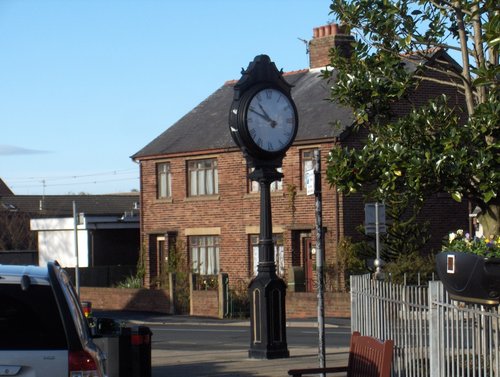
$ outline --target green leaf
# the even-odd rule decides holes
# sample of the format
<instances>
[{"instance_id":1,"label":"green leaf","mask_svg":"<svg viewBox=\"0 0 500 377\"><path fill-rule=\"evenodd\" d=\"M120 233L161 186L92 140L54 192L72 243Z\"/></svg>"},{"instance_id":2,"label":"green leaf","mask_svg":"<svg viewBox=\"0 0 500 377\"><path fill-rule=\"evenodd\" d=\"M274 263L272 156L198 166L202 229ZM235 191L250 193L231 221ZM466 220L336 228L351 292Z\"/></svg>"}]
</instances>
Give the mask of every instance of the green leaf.
<instances>
[{"instance_id":1,"label":"green leaf","mask_svg":"<svg viewBox=\"0 0 500 377\"><path fill-rule=\"evenodd\" d=\"M458 202L461 202L462 200L462 194L459 192L453 192L451 195L454 200Z\"/></svg>"},{"instance_id":2,"label":"green leaf","mask_svg":"<svg viewBox=\"0 0 500 377\"><path fill-rule=\"evenodd\" d=\"M491 191L486 192L483 197L484 201L487 203L492 199L496 197L496 193L495 192L491 190Z\"/></svg>"}]
</instances>

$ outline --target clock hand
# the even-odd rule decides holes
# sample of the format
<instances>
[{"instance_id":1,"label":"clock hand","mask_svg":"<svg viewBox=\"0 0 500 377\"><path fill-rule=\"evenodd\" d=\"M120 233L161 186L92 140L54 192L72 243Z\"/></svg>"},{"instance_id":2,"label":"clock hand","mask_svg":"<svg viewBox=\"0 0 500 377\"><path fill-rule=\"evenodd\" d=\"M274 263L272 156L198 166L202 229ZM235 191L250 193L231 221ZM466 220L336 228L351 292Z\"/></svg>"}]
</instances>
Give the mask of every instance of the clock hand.
<instances>
[{"instance_id":1,"label":"clock hand","mask_svg":"<svg viewBox=\"0 0 500 377\"><path fill-rule=\"evenodd\" d=\"M263 112L265 116L265 118L270 124L272 128L275 128L277 124L277 122L276 121L270 118L263 106L260 103L258 104L260 108Z\"/></svg>"},{"instance_id":2,"label":"clock hand","mask_svg":"<svg viewBox=\"0 0 500 377\"><path fill-rule=\"evenodd\" d=\"M273 119L270 119L267 115L267 114L265 115L254 110L255 109L250 108L249 110L262 118L268 122L273 123L271 122L275 122L271 120Z\"/></svg>"},{"instance_id":3,"label":"clock hand","mask_svg":"<svg viewBox=\"0 0 500 377\"><path fill-rule=\"evenodd\" d=\"M272 122L273 121L269 116L261 104L260 103L258 104L260 108L264 114L266 118L269 122Z\"/></svg>"}]
</instances>

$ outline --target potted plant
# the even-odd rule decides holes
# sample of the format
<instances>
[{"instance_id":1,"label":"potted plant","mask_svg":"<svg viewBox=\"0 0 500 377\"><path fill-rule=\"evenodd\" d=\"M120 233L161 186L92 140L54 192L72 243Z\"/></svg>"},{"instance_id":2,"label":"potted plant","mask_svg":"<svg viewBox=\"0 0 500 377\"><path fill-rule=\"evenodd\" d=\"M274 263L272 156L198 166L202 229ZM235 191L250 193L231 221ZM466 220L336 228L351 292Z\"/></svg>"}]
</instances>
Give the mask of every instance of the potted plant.
<instances>
[{"instance_id":1,"label":"potted plant","mask_svg":"<svg viewBox=\"0 0 500 377\"><path fill-rule=\"evenodd\" d=\"M445 288L452 299L485 305L498 305L500 301L500 236L494 236L478 238L473 238L462 230L450 233L441 253L436 256L436 266L438 274Z\"/></svg>"}]
</instances>

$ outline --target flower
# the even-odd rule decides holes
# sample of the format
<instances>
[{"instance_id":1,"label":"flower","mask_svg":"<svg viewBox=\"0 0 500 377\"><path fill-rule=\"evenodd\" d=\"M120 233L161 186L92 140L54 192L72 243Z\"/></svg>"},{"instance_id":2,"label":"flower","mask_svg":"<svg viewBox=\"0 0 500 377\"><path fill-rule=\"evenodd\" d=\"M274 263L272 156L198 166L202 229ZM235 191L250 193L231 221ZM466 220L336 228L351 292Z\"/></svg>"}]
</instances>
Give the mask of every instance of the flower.
<instances>
[{"instance_id":1,"label":"flower","mask_svg":"<svg viewBox=\"0 0 500 377\"><path fill-rule=\"evenodd\" d=\"M472 239L469 233L465 233L461 228L455 232L450 233L448 236L448 240L442 248L443 251L450 251L471 253L485 257L493 257L500 258L500 236L491 235L488 237L476 238Z\"/></svg>"}]
</instances>

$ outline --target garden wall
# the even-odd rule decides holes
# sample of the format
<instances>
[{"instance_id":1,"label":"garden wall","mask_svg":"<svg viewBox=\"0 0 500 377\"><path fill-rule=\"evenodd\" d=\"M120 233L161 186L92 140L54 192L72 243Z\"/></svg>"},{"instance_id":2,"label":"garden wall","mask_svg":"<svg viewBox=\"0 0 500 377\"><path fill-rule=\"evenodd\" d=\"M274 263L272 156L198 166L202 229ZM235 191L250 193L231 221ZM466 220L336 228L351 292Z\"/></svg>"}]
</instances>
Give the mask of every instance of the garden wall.
<instances>
[{"instance_id":1,"label":"garden wall","mask_svg":"<svg viewBox=\"0 0 500 377\"><path fill-rule=\"evenodd\" d=\"M286 306L287 318L308 318L317 316L317 293L309 292L286 292ZM338 293L324 292L324 301L325 317L339 317L350 318L350 293Z\"/></svg>"},{"instance_id":2,"label":"garden wall","mask_svg":"<svg viewBox=\"0 0 500 377\"><path fill-rule=\"evenodd\" d=\"M190 315L194 316L209 317L218 318L222 318L222 315L219 309L219 296L217 290L213 290L199 291L195 290L192 291L191 300Z\"/></svg>"},{"instance_id":3,"label":"garden wall","mask_svg":"<svg viewBox=\"0 0 500 377\"><path fill-rule=\"evenodd\" d=\"M169 291L160 289L136 289L116 288L80 287L81 301L91 301L93 309L104 310L124 310L153 312L173 314L173 310ZM191 290L190 315L206 317L222 318L224 312L223 301L220 290ZM317 294L302 292L286 292L286 301L287 318L312 318L317 316ZM349 293L325 293L325 317L350 317L350 298Z\"/></svg>"},{"instance_id":4,"label":"garden wall","mask_svg":"<svg viewBox=\"0 0 500 377\"><path fill-rule=\"evenodd\" d=\"M120 310L141 311L165 313L171 313L171 301L169 291L161 289L139 289L117 288L87 287L80 287L80 293L81 301L92 301L92 309L107 310Z\"/></svg>"}]
</instances>

